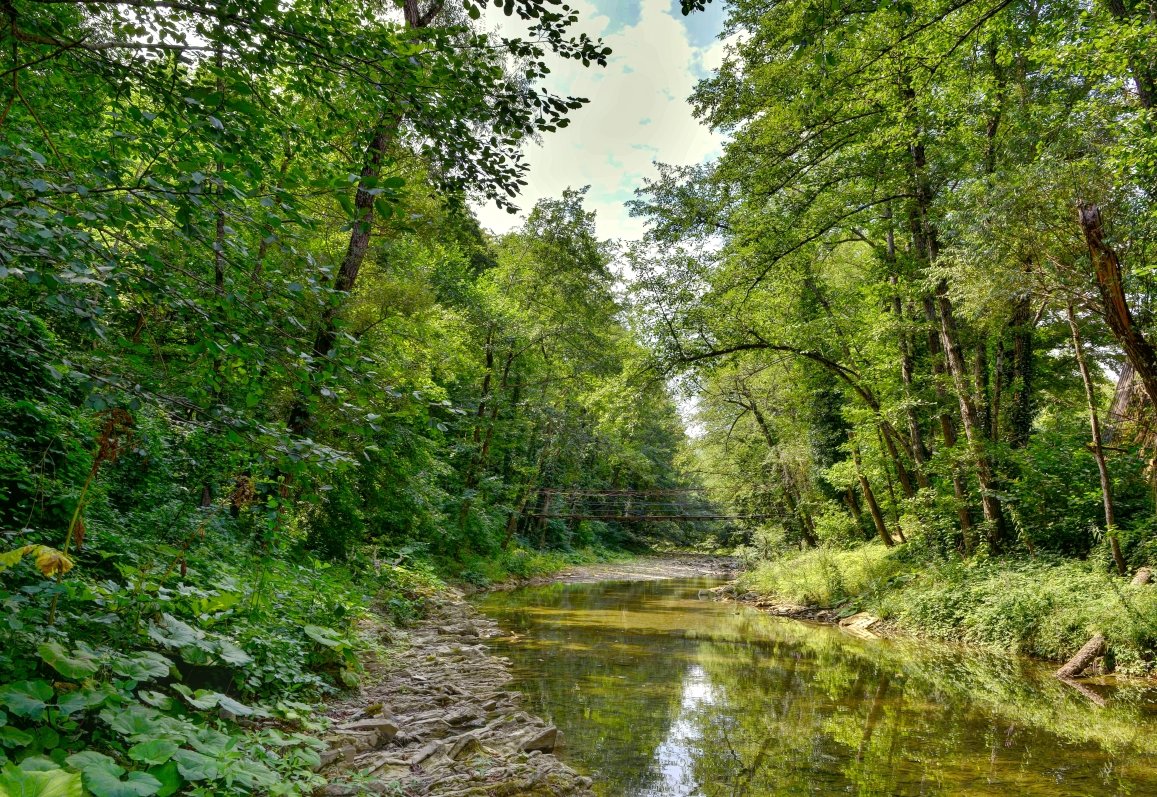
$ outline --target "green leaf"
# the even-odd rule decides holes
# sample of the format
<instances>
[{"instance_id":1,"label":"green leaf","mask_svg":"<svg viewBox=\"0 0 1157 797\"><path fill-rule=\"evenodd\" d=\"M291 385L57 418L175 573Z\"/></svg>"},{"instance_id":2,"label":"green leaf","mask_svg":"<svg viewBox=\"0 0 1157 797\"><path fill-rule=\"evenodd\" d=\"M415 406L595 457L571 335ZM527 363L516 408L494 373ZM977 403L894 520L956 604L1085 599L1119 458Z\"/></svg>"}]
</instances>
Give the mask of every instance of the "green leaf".
<instances>
[{"instance_id":1,"label":"green leaf","mask_svg":"<svg viewBox=\"0 0 1157 797\"><path fill-rule=\"evenodd\" d=\"M96 797L148 797L158 792L163 784L155 777L144 772L130 772L122 779L125 769L108 756L92 751L86 751L69 756L65 761L70 765L81 770L85 787Z\"/></svg>"},{"instance_id":2,"label":"green leaf","mask_svg":"<svg viewBox=\"0 0 1157 797\"><path fill-rule=\"evenodd\" d=\"M175 762L170 761L160 766L150 768L149 773L158 779L162 785L160 790L156 793L157 797L168 797L178 791L184 783L177 766Z\"/></svg>"},{"instance_id":3,"label":"green leaf","mask_svg":"<svg viewBox=\"0 0 1157 797\"><path fill-rule=\"evenodd\" d=\"M0 745L7 747L24 747L32 743L35 738L30 734L11 726L0 727Z\"/></svg>"},{"instance_id":4,"label":"green leaf","mask_svg":"<svg viewBox=\"0 0 1157 797\"><path fill-rule=\"evenodd\" d=\"M83 797L81 774L68 772L60 768L41 771L31 771L18 768L11 764L7 764L0 773L0 794L4 797Z\"/></svg>"},{"instance_id":5,"label":"green leaf","mask_svg":"<svg viewBox=\"0 0 1157 797\"><path fill-rule=\"evenodd\" d=\"M40 645L37 650L41 659L67 678L80 679L87 677L95 673L100 667L99 661L91 654L84 651L74 651L70 653L66 650L56 641L50 641Z\"/></svg>"},{"instance_id":6,"label":"green leaf","mask_svg":"<svg viewBox=\"0 0 1157 797\"><path fill-rule=\"evenodd\" d=\"M169 659L162 655L153 651L141 651L129 657L120 658L113 662L112 667L113 671L120 675L139 681L143 681L166 677L170 672L173 665Z\"/></svg>"},{"instance_id":7,"label":"green leaf","mask_svg":"<svg viewBox=\"0 0 1157 797\"><path fill-rule=\"evenodd\" d=\"M148 630L149 637L166 647L179 648L195 645L201 641L203 634L182 621L168 614L163 614L160 623L151 623Z\"/></svg>"},{"instance_id":8,"label":"green leaf","mask_svg":"<svg viewBox=\"0 0 1157 797\"><path fill-rule=\"evenodd\" d=\"M322 645L331 648L336 648L343 647L345 644L338 634L331 629L314 625L305 625L303 629L304 633L312 639Z\"/></svg>"},{"instance_id":9,"label":"green leaf","mask_svg":"<svg viewBox=\"0 0 1157 797\"><path fill-rule=\"evenodd\" d=\"M172 698L160 692L151 690L142 690L137 693L138 698L149 705L165 711L171 710L174 704Z\"/></svg>"},{"instance_id":10,"label":"green leaf","mask_svg":"<svg viewBox=\"0 0 1157 797\"><path fill-rule=\"evenodd\" d=\"M159 765L168 761L179 746L174 742L158 739L137 744L128 750L128 756L133 760L149 765Z\"/></svg>"},{"instance_id":11,"label":"green leaf","mask_svg":"<svg viewBox=\"0 0 1157 797\"><path fill-rule=\"evenodd\" d=\"M115 692L105 685L91 687L86 687L62 694L58 699L57 704L63 714L68 715L103 704Z\"/></svg>"},{"instance_id":12,"label":"green leaf","mask_svg":"<svg viewBox=\"0 0 1157 797\"><path fill-rule=\"evenodd\" d=\"M173 755L172 759L176 764L180 775L187 780L192 781L215 779L220 776L220 768L214 758L188 749L178 749Z\"/></svg>"},{"instance_id":13,"label":"green leaf","mask_svg":"<svg viewBox=\"0 0 1157 797\"><path fill-rule=\"evenodd\" d=\"M0 687L0 705L4 705L15 715L37 720L42 716L47 705L47 701L53 697L53 690L50 684L42 680L17 682Z\"/></svg>"},{"instance_id":14,"label":"green leaf","mask_svg":"<svg viewBox=\"0 0 1157 797\"><path fill-rule=\"evenodd\" d=\"M243 666L249 664L253 661L252 657L239 647L228 640L222 639L213 641L212 645L218 657L227 663L239 666Z\"/></svg>"},{"instance_id":15,"label":"green leaf","mask_svg":"<svg viewBox=\"0 0 1157 797\"><path fill-rule=\"evenodd\" d=\"M162 786L161 782L154 776L144 772L129 772L123 780L109 771L99 770L84 773L84 784L95 797L149 797L159 792Z\"/></svg>"}]
</instances>

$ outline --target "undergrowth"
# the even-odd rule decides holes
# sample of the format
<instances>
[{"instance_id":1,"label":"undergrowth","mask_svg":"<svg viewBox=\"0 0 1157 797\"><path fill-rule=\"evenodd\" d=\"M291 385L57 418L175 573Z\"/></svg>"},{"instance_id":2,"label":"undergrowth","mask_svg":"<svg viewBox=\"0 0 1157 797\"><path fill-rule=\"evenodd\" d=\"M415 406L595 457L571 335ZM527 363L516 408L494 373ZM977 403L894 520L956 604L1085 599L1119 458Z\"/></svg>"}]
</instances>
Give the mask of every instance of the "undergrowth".
<instances>
[{"instance_id":1,"label":"undergrowth","mask_svg":"<svg viewBox=\"0 0 1157 797\"><path fill-rule=\"evenodd\" d=\"M764 562L741 577L741 588L790 603L840 608L844 614L867 610L912 634L1060 661L1070 658L1096 631L1104 634L1109 644L1111 661L1120 673L1152 674L1157 646L1157 586L1134 586L1108 573L1099 564L1052 557L915 562L903 546L892 550L872 542L853 549L818 548Z\"/></svg>"},{"instance_id":2,"label":"undergrowth","mask_svg":"<svg viewBox=\"0 0 1157 797\"><path fill-rule=\"evenodd\" d=\"M307 794L324 782L313 770L319 765L321 719L316 705L323 696L358 683L360 653L374 643L358 635L359 622L373 610L383 610L399 623L417 615L422 600L440 583L428 569L377 565L367 556L361 565L332 565L290 550L273 552L237 534L230 523L207 524L192 524L192 536L175 543L114 536L70 554L45 546L27 545L0 555L0 673L0 764L0 794L116 797L182 794Z\"/></svg>"},{"instance_id":3,"label":"undergrowth","mask_svg":"<svg viewBox=\"0 0 1157 797\"><path fill-rule=\"evenodd\" d=\"M447 576L476 587L483 588L513 579L523 579L550 575L573 565L625 560L631 558L631 554L593 546L567 551L543 551L520 548L513 548L489 555L465 554L460 561L445 564L444 568Z\"/></svg>"}]
</instances>

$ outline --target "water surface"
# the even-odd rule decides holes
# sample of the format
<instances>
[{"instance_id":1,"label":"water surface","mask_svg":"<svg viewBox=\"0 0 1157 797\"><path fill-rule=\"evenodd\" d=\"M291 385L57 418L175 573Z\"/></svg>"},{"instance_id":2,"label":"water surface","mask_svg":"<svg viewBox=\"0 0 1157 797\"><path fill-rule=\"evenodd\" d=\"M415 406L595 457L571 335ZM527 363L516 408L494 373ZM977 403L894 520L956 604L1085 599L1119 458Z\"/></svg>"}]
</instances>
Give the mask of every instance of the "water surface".
<instances>
[{"instance_id":1,"label":"water surface","mask_svg":"<svg viewBox=\"0 0 1157 797\"><path fill-rule=\"evenodd\" d=\"M838 629L771 617L744 607L698 599L699 590L721 582L704 578L649 582L554 585L486 596L478 607L519 636L493 642L496 653L512 659L517 688L525 694L529 709L557 725L566 736L565 758L578 769L597 774L597 788L608 797L757 797L763 795L1157 795L1157 690L1136 684L1096 684L1097 692L1108 699L1104 709L1050 677L1048 668L1027 660L923 643L857 639Z\"/></svg>"}]
</instances>

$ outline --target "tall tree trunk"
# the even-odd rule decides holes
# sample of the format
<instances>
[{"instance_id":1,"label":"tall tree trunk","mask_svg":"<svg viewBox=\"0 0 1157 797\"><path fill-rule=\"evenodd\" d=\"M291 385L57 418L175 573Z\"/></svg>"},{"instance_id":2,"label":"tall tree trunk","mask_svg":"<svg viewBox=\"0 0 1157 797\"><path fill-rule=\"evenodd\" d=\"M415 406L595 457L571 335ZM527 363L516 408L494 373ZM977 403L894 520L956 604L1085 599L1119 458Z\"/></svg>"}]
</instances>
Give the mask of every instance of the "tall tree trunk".
<instances>
[{"instance_id":1,"label":"tall tree trunk","mask_svg":"<svg viewBox=\"0 0 1157 797\"><path fill-rule=\"evenodd\" d=\"M383 115L371 135L363 160L363 165L355 195L352 227L346 250L334 281L333 290L339 293L350 293L355 286L359 272L369 248L373 227L375 189L389 144L396 139L405 112L391 112ZM328 357L337 336L337 323L340 307L332 304L323 313L320 327L313 344L313 356L319 360ZM404 16L408 29L415 30L428 27L443 7L443 0L437 0L423 13L416 0L404 0ZM289 424L290 431L298 435L304 434L310 425L311 413L306 396L300 396L290 409Z\"/></svg>"},{"instance_id":2,"label":"tall tree trunk","mask_svg":"<svg viewBox=\"0 0 1157 797\"><path fill-rule=\"evenodd\" d=\"M1122 271L1118 256L1105 240L1100 208L1094 204L1082 203L1079 208L1079 221L1089 249L1102 302L1102 309L1112 332L1122 346L1136 374L1141 380L1152 403L1157 403L1157 353L1134 321L1122 283Z\"/></svg>"},{"instance_id":3,"label":"tall tree trunk","mask_svg":"<svg viewBox=\"0 0 1157 797\"><path fill-rule=\"evenodd\" d=\"M988 527L986 533L991 548L995 553L1003 548L1007 536L1005 520L996 491L997 486L991 460L985 448L985 435L975 407L971 399L967 378L967 368L958 344L958 338L952 306L947 294L947 284L942 280L937 287L937 306L940 323L941 339L948 366L959 400L961 419L976 471L983 513Z\"/></svg>"},{"instance_id":4,"label":"tall tree trunk","mask_svg":"<svg viewBox=\"0 0 1157 797\"><path fill-rule=\"evenodd\" d=\"M882 542L888 547L893 547L895 543L887 529L886 523L871 486L863 471L858 446L853 443L852 447L853 459L857 477L875 527Z\"/></svg>"},{"instance_id":5,"label":"tall tree trunk","mask_svg":"<svg viewBox=\"0 0 1157 797\"><path fill-rule=\"evenodd\" d=\"M1081 337L1071 300L1067 306L1067 314L1074 350L1086 393L1092 439L1092 451L1098 467L1103 503L1106 534L1109 538L1113 557L1119 575L1123 576L1127 575L1127 566L1120 547L1115 522L1111 480L1103 448L1095 389L1083 351Z\"/></svg>"},{"instance_id":6,"label":"tall tree trunk","mask_svg":"<svg viewBox=\"0 0 1157 797\"><path fill-rule=\"evenodd\" d=\"M377 128L366 150L366 158L355 195L354 208L354 221L347 247L334 281L333 291L348 294L354 287L371 240L373 216L374 187L379 176L387 148L398 128L396 123ZM331 304L322 314L321 324L312 346L313 357L320 362L328 357L336 339L339 305ZM305 434L310 424L311 414L307 396L299 396L291 408L289 419L289 430L297 435Z\"/></svg>"},{"instance_id":7,"label":"tall tree trunk","mask_svg":"<svg viewBox=\"0 0 1157 797\"><path fill-rule=\"evenodd\" d=\"M1032 316L1030 299L1027 295L1018 300L1015 306L1011 321L1013 344L1007 382L1012 392L1007 418L1007 442L1011 448L1023 448L1028 443L1033 421L1033 390L1034 358L1033 341L1035 324Z\"/></svg>"}]
</instances>

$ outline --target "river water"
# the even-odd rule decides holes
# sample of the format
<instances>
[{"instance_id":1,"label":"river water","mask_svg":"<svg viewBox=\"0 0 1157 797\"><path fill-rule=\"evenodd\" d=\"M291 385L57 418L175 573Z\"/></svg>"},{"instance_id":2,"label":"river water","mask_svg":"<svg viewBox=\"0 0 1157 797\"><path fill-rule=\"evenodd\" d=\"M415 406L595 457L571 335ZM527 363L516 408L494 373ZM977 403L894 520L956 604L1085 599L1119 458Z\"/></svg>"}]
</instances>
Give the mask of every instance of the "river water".
<instances>
[{"instance_id":1,"label":"river water","mask_svg":"<svg viewBox=\"0 0 1157 797\"><path fill-rule=\"evenodd\" d=\"M699 590L722 583L709 578L629 583L561 584L488 595L477 606L518 636L491 642L497 654L511 658L516 688L524 693L528 709L560 727L566 739L563 759L596 778L597 790L608 797L758 797L764 795L1157 795L1157 689L1136 684L1094 684L1107 703L1104 708L1050 677L1048 667L1026 660L925 643L858 639L838 629L767 616L747 607L698 599Z\"/></svg>"}]
</instances>

